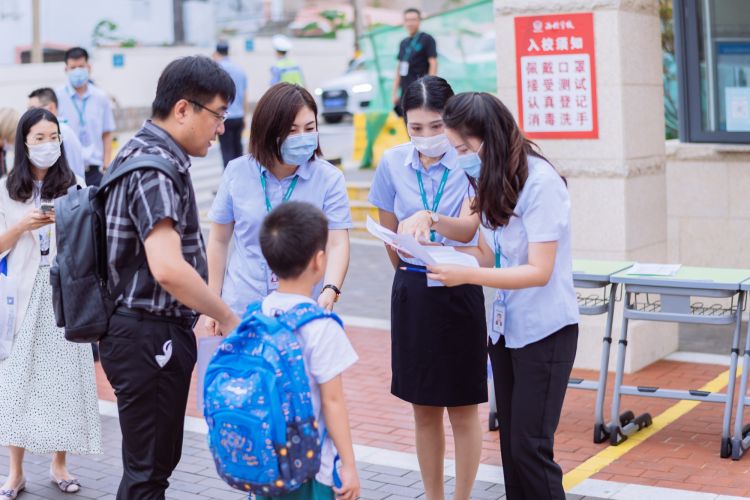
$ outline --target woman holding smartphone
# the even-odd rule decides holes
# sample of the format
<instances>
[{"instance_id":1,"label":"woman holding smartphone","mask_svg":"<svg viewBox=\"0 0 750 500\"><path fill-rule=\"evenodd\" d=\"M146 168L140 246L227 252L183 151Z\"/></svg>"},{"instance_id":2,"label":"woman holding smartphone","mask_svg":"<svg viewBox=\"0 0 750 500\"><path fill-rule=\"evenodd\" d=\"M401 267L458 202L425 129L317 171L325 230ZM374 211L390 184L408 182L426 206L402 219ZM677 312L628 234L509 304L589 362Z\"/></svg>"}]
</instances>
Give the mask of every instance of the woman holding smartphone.
<instances>
[{"instance_id":1,"label":"woman holding smartphone","mask_svg":"<svg viewBox=\"0 0 750 500\"><path fill-rule=\"evenodd\" d=\"M52 454L49 478L63 493L76 493L81 483L67 472L66 453L87 454L101 453L101 435L92 349L87 345L65 341L63 329L57 327L52 306L52 290L49 279L50 265L56 253L54 228L55 218L52 200L65 194L78 181L65 160L58 122L54 115L43 108L28 110L20 119L15 144L14 166L7 177L0 180L0 258L7 261L7 276L16 282L16 316L13 345L7 358L0 360L0 444L9 448L10 463L6 481L0 489L0 499L12 499L25 489L26 481L23 469L23 459L26 450L39 454Z\"/></svg>"},{"instance_id":2,"label":"woman holding smartphone","mask_svg":"<svg viewBox=\"0 0 750 500\"><path fill-rule=\"evenodd\" d=\"M443 114L447 135L458 154L457 164L476 181L476 196L471 204L472 213L458 217L440 216L437 220L424 210L402 223L400 231L427 238L432 230L457 241L469 241L480 227L479 246L466 250L478 258L483 267L476 269L448 265L431 267L429 277L450 287L468 284L497 288L490 321L490 352L500 424L501 450L506 492L509 499L564 499L561 468L554 462L553 445L568 380L575 356L578 332L578 310L572 276L570 202L565 181L522 133L510 112L498 98L486 93L463 93L450 99Z\"/></svg>"}]
</instances>

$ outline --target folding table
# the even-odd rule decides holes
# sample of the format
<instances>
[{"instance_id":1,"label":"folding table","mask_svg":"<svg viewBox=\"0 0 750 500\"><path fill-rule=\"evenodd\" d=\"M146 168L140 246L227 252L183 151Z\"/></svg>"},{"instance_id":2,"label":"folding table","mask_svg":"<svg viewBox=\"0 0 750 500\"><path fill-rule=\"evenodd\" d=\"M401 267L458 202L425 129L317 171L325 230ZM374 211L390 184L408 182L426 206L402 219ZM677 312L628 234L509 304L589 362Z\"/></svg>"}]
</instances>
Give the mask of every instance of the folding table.
<instances>
[{"instance_id":1,"label":"folding table","mask_svg":"<svg viewBox=\"0 0 750 500\"><path fill-rule=\"evenodd\" d=\"M612 333L613 316L618 285L610 282L610 277L614 274L632 266L632 262L622 261L610 261L584 260L574 259L573 264L573 272L574 284L577 289L582 289L591 291L598 290L597 293L585 294L577 290L577 296L580 315L596 315L607 314L605 330L602 345L599 376L598 380L586 380L578 378L569 378L568 387L576 389L593 390L597 391L593 439L596 444L606 441L610 435L604 420L604 399L606 390ZM631 413L627 412L619 417L625 424L634 417Z\"/></svg>"},{"instance_id":2,"label":"folding table","mask_svg":"<svg viewBox=\"0 0 750 500\"><path fill-rule=\"evenodd\" d=\"M646 413L623 424L619 418L621 396L626 395L720 403L724 405L720 454L722 458L730 457L733 445L730 435L730 426L739 353L739 342L742 312L745 304L746 290L740 290L740 284L750 278L750 270L691 267L681 267L673 276L630 275L628 269L612 275L611 282L624 285L623 318L618 348L614 391L609 428L610 443L614 445L621 444L629 436L651 424L651 416ZM730 353L729 381L726 393L691 390L664 389L657 386L623 386L623 380L627 342L627 333L630 320L716 325L735 324ZM730 299L730 305L711 304L711 299ZM750 363L745 354L745 363ZM743 379L746 385L747 375Z\"/></svg>"}]
</instances>

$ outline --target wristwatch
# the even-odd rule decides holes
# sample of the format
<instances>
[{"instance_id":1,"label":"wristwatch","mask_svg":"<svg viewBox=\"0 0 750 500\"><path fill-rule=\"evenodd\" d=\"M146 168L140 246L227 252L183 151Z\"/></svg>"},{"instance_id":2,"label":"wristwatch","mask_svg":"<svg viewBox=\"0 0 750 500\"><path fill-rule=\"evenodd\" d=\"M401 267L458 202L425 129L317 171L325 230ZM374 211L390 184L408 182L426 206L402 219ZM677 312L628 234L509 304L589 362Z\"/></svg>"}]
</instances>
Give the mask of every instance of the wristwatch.
<instances>
[{"instance_id":1,"label":"wristwatch","mask_svg":"<svg viewBox=\"0 0 750 500\"><path fill-rule=\"evenodd\" d=\"M338 302L339 298L341 294L341 290L339 288L332 284L328 284L323 287L323 292L327 289L331 289L335 293L335 297L334 302Z\"/></svg>"}]
</instances>

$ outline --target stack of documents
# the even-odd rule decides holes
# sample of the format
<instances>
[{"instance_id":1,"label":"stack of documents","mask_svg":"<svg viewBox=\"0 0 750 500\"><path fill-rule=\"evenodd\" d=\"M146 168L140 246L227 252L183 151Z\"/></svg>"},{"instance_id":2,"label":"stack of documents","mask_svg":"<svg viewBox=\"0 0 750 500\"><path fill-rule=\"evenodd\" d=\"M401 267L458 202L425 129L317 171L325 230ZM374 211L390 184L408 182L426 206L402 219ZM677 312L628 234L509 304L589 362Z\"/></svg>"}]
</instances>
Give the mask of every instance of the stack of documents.
<instances>
[{"instance_id":1,"label":"stack of documents","mask_svg":"<svg viewBox=\"0 0 750 500\"><path fill-rule=\"evenodd\" d=\"M368 216L366 224L367 229L372 235L398 250L407 254L420 261L424 266L437 265L458 265L475 268L479 267L478 261L471 255L461 252L456 251L455 247L447 246L443 246L423 245L417 242L413 236L404 234L397 234L382 226L376 223L372 218ZM429 282L428 286L441 286L439 283Z\"/></svg>"},{"instance_id":2,"label":"stack of documents","mask_svg":"<svg viewBox=\"0 0 750 500\"><path fill-rule=\"evenodd\" d=\"M673 276L677 273L681 266L680 264L655 264L635 263L627 272L627 274L632 275L655 276Z\"/></svg>"}]
</instances>

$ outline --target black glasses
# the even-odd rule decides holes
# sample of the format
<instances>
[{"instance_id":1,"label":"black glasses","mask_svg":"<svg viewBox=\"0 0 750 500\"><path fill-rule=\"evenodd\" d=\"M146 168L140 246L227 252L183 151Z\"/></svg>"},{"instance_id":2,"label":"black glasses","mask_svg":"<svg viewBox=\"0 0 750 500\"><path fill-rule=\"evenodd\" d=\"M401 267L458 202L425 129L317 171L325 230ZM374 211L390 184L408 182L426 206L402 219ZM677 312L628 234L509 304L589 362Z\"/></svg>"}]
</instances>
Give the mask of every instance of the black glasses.
<instances>
[{"instance_id":1,"label":"black glasses","mask_svg":"<svg viewBox=\"0 0 750 500\"><path fill-rule=\"evenodd\" d=\"M226 121L228 117L228 111L224 111L222 114L209 108L193 100L188 100L188 102L208 112L218 119L222 122Z\"/></svg>"}]
</instances>

